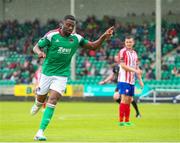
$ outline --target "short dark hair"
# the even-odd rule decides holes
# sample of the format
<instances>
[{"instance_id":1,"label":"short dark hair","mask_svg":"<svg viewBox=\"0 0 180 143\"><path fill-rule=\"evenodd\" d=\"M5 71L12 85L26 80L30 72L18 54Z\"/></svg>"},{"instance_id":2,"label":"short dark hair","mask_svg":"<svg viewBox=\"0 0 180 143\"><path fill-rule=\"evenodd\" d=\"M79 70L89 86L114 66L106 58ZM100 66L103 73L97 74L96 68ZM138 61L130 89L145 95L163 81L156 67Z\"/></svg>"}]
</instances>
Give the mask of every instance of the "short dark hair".
<instances>
[{"instance_id":1,"label":"short dark hair","mask_svg":"<svg viewBox=\"0 0 180 143\"><path fill-rule=\"evenodd\" d=\"M72 15L66 15L64 18L64 20L70 19L71 20L76 21L75 17Z\"/></svg>"},{"instance_id":2,"label":"short dark hair","mask_svg":"<svg viewBox=\"0 0 180 143\"><path fill-rule=\"evenodd\" d=\"M134 36L130 35L126 35L125 38L126 39L133 39L134 41Z\"/></svg>"}]
</instances>

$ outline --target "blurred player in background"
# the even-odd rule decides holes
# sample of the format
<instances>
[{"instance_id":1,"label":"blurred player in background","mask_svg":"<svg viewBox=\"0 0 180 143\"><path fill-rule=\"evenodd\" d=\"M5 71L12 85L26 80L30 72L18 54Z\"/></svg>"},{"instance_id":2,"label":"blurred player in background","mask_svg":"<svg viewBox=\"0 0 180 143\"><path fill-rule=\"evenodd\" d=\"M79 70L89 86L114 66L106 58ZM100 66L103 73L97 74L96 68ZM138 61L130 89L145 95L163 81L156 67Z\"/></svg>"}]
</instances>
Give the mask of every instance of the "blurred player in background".
<instances>
[{"instance_id":1,"label":"blurred player in background","mask_svg":"<svg viewBox=\"0 0 180 143\"><path fill-rule=\"evenodd\" d=\"M35 94L37 89L38 89L41 75L42 70L42 66L39 66L37 70L34 75L33 82L33 83L35 86ZM46 102L44 102L42 106L43 108L43 112L46 106ZM35 98L36 100L36 97Z\"/></svg>"},{"instance_id":2,"label":"blurred player in background","mask_svg":"<svg viewBox=\"0 0 180 143\"><path fill-rule=\"evenodd\" d=\"M132 102L134 94L135 75L136 74L139 81L140 86L143 88L144 86L141 76L142 72L139 68L139 63L137 54L134 50L133 48L135 41L134 43L134 38L131 36L127 36L125 39L125 47L119 51L121 52L118 53L118 60L120 64L119 67L120 67L118 77L118 83L117 88L118 86L119 93L121 96L121 100L119 108L119 125L122 126L129 126L133 124L129 121L130 115L130 103Z\"/></svg>"},{"instance_id":3,"label":"blurred player in background","mask_svg":"<svg viewBox=\"0 0 180 143\"><path fill-rule=\"evenodd\" d=\"M106 83L114 81L116 84L118 81L119 66L118 61L118 56L115 56L114 58L115 64L113 65L112 72L108 77L98 83L101 85L106 84ZM119 93L118 87L116 87L113 98L114 98L115 101L120 104L121 100L121 97ZM136 117L139 118L141 117L141 115L138 108L136 101L132 98L132 102L131 103L133 106L136 112Z\"/></svg>"},{"instance_id":4,"label":"blurred player in background","mask_svg":"<svg viewBox=\"0 0 180 143\"><path fill-rule=\"evenodd\" d=\"M34 140L46 140L46 137L44 135L44 131L48 125L53 115L55 107L57 102L64 92L66 87L67 79L70 73L70 64L72 57L75 53L79 46L86 48L90 48L95 49L99 48L104 41L112 36L114 27L107 29L105 33L100 36L100 38L93 42L89 41L85 39L80 35L73 32L76 24L76 20L74 16L70 15L64 16L63 22L60 28L53 30L49 32L42 38L38 42L33 49L36 54L41 58L45 58L42 67L42 72L37 93L37 98L31 110L32 115L36 114L46 99L48 91L49 93L49 97L46 106L39 129L35 136ZM47 47L47 52L46 54L40 49L46 47Z\"/></svg>"}]
</instances>

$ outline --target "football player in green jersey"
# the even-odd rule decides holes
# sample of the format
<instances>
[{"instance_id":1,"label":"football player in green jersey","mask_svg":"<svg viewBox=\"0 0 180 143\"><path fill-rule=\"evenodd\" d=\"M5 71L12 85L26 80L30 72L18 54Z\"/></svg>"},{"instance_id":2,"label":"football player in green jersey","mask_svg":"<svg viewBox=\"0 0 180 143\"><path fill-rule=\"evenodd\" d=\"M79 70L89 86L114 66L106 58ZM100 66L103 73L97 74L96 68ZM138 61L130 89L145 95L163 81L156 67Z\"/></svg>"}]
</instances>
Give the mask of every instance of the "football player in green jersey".
<instances>
[{"instance_id":1,"label":"football player in green jersey","mask_svg":"<svg viewBox=\"0 0 180 143\"><path fill-rule=\"evenodd\" d=\"M34 104L31 110L31 114L34 115L37 113L44 103L48 93L49 93L49 97L46 106L40 125L39 129L37 133L34 138L36 140L46 140L46 137L44 135L44 131L48 125L53 115L56 104L59 99L62 95L65 90L67 81L67 77L69 76L70 72L70 64L72 57L76 51L79 47L96 49L100 47L103 42L111 37L113 33L114 27L111 27L105 31L105 33L100 36L97 40L92 42L87 40L78 34L73 32L76 24L76 20L74 16L68 15L64 17L62 26L55 30L50 31L42 38L38 42L34 47L33 50L38 56L40 58L45 58L42 67L42 72L41 77L39 82L39 86L36 91L37 96ZM45 47L48 49L46 53L41 50Z\"/></svg>"}]
</instances>

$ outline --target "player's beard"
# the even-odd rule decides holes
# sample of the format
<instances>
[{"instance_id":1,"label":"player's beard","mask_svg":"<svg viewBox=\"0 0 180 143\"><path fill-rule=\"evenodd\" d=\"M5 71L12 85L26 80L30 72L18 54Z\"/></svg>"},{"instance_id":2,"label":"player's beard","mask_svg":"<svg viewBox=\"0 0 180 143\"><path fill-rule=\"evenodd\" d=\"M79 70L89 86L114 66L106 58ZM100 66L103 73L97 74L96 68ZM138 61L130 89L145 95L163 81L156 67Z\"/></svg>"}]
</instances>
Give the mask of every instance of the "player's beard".
<instances>
[{"instance_id":1,"label":"player's beard","mask_svg":"<svg viewBox=\"0 0 180 143\"><path fill-rule=\"evenodd\" d=\"M66 31L67 34L65 35L70 36L72 32L73 31Z\"/></svg>"},{"instance_id":2,"label":"player's beard","mask_svg":"<svg viewBox=\"0 0 180 143\"><path fill-rule=\"evenodd\" d=\"M71 35L72 32L73 31L69 30L63 26L62 25L62 30L65 36L67 36L67 37Z\"/></svg>"}]
</instances>

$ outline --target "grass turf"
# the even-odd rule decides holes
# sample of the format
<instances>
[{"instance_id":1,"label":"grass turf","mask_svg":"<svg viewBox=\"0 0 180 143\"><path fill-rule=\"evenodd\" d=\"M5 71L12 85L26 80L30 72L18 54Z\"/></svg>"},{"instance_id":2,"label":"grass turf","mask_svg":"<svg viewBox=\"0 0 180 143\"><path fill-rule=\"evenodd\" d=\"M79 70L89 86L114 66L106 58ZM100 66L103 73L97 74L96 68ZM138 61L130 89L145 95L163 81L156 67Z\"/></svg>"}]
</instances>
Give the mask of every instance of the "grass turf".
<instances>
[{"instance_id":1,"label":"grass turf","mask_svg":"<svg viewBox=\"0 0 180 143\"><path fill-rule=\"evenodd\" d=\"M55 113L45 133L48 141L53 142L172 142L176 142L180 141L180 104L138 104L143 117L139 119L135 118L135 113L133 107L131 107L131 120L135 125L128 127L122 127L118 126L118 104L114 103L106 103L70 102L63 102L58 104L56 108ZM30 116L29 112L33 102L0 102L0 142L32 142L35 134L37 130L41 119L42 114L41 110L36 116Z\"/></svg>"}]
</instances>

